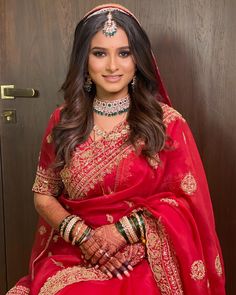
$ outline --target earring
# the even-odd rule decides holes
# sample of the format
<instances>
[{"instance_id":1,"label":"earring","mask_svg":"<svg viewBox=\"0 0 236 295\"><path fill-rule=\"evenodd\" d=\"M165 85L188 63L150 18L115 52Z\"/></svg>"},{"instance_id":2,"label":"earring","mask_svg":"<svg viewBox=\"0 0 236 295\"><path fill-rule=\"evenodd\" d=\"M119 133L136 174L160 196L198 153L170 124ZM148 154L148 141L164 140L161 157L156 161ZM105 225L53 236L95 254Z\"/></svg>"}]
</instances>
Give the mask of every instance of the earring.
<instances>
[{"instance_id":1,"label":"earring","mask_svg":"<svg viewBox=\"0 0 236 295\"><path fill-rule=\"evenodd\" d=\"M84 89L88 92L90 92L92 88L92 81L89 75L88 75L85 81L84 85Z\"/></svg>"},{"instance_id":2,"label":"earring","mask_svg":"<svg viewBox=\"0 0 236 295\"><path fill-rule=\"evenodd\" d=\"M132 81L131 84L132 90L134 93L135 89L137 80L136 81L136 76L134 76Z\"/></svg>"}]
</instances>

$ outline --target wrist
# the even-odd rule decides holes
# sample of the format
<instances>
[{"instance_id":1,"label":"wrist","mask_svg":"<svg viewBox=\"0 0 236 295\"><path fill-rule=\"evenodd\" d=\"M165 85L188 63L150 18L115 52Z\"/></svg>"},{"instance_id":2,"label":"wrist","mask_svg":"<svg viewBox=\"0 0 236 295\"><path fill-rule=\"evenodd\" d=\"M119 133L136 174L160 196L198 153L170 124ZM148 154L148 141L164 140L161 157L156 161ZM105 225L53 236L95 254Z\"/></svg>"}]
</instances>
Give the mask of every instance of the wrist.
<instances>
[{"instance_id":1,"label":"wrist","mask_svg":"<svg viewBox=\"0 0 236 295\"><path fill-rule=\"evenodd\" d=\"M59 226L59 231L60 235L66 242L70 242L74 245L78 243L79 244L85 239L92 229L83 223L85 222L79 217L75 215L69 215L64 219L63 219Z\"/></svg>"},{"instance_id":2,"label":"wrist","mask_svg":"<svg viewBox=\"0 0 236 295\"><path fill-rule=\"evenodd\" d=\"M118 231L126 241L127 243L132 244L136 243L139 241L143 241L141 242L145 243L145 225L141 210L133 212L130 216L125 216L120 219L115 225Z\"/></svg>"}]
</instances>

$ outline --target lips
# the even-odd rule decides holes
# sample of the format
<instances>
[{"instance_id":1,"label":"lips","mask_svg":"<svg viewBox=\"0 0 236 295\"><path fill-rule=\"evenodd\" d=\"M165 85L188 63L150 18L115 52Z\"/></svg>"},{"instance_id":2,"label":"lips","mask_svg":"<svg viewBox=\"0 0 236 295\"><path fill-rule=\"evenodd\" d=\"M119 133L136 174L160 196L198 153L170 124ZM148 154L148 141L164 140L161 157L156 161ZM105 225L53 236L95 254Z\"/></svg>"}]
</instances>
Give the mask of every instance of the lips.
<instances>
[{"instance_id":1,"label":"lips","mask_svg":"<svg viewBox=\"0 0 236 295\"><path fill-rule=\"evenodd\" d=\"M111 82L117 82L121 79L122 75L103 75L103 77L106 81Z\"/></svg>"}]
</instances>

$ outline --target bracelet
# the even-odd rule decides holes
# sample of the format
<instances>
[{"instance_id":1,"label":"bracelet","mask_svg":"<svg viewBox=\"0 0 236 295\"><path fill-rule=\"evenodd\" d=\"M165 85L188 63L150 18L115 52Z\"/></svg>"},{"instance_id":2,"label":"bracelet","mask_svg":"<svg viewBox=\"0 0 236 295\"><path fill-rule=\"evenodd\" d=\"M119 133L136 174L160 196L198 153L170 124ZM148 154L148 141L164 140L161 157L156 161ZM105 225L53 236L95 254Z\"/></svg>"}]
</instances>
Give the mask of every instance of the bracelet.
<instances>
[{"instance_id":1,"label":"bracelet","mask_svg":"<svg viewBox=\"0 0 236 295\"><path fill-rule=\"evenodd\" d=\"M134 215L137 219L139 226L139 227L141 234L140 238L141 240L144 244L146 243L145 236L145 227L143 219L136 211L134 214Z\"/></svg>"},{"instance_id":2,"label":"bracelet","mask_svg":"<svg viewBox=\"0 0 236 295\"><path fill-rule=\"evenodd\" d=\"M75 218L75 215L70 215L68 216L64 219L62 221L59 226L59 230L61 237L63 237L65 229L69 222L74 216Z\"/></svg>"},{"instance_id":3,"label":"bracelet","mask_svg":"<svg viewBox=\"0 0 236 295\"><path fill-rule=\"evenodd\" d=\"M70 242L70 234L75 225L79 220L79 217L76 217L76 216L72 218L67 225L65 229L63 237L66 242Z\"/></svg>"},{"instance_id":4,"label":"bracelet","mask_svg":"<svg viewBox=\"0 0 236 295\"><path fill-rule=\"evenodd\" d=\"M140 240L141 237L141 233L137 218L133 215L132 214L129 218L130 221L132 221L137 235Z\"/></svg>"},{"instance_id":5,"label":"bracelet","mask_svg":"<svg viewBox=\"0 0 236 295\"><path fill-rule=\"evenodd\" d=\"M119 221L115 223L115 225L120 234L124 237L127 243L129 243L129 240L127 235L120 221Z\"/></svg>"},{"instance_id":6,"label":"bracelet","mask_svg":"<svg viewBox=\"0 0 236 295\"><path fill-rule=\"evenodd\" d=\"M81 221L77 228L75 235L72 241L72 245L75 245L76 240L77 240L81 229L84 223L84 221Z\"/></svg>"},{"instance_id":7,"label":"bracelet","mask_svg":"<svg viewBox=\"0 0 236 295\"><path fill-rule=\"evenodd\" d=\"M129 239L129 241L131 244L135 243L139 240L136 233L135 234L135 230L133 228L131 223L130 222L128 217L126 216L124 216L120 221L123 226L126 233Z\"/></svg>"},{"instance_id":8,"label":"bracelet","mask_svg":"<svg viewBox=\"0 0 236 295\"><path fill-rule=\"evenodd\" d=\"M87 226L87 227L79 239L75 241L75 244L80 246L88 237L92 229L91 228Z\"/></svg>"}]
</instances>

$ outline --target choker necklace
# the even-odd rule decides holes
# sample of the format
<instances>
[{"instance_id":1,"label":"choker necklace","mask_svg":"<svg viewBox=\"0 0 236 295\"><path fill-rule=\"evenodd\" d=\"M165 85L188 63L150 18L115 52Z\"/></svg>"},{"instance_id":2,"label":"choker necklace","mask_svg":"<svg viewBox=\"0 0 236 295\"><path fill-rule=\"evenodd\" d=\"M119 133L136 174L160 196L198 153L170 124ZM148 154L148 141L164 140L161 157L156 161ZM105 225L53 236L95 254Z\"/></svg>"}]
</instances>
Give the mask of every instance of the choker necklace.
<instances>
[{"instance_id":1,"label":"choker necklace","mask_svg":"<svg viewBox=\"0 0 236 295\"><path fill-rule=\"evenodd\" d=\"M96 97L94 98L93 107L93 111L98 114L104 116L113 116L124 113L124 112L128 112L130 105L130 98L129 94L125 97L120 99L114 100L101 100Z\"/></svg>"}]
</instances>

